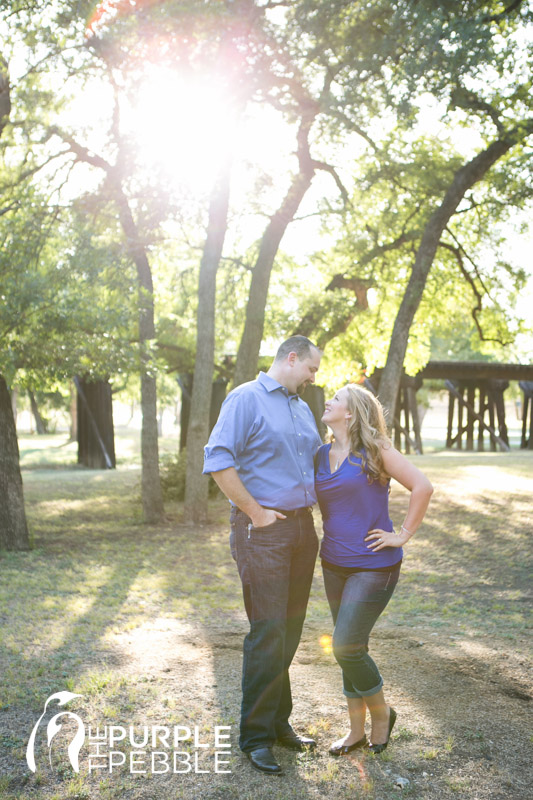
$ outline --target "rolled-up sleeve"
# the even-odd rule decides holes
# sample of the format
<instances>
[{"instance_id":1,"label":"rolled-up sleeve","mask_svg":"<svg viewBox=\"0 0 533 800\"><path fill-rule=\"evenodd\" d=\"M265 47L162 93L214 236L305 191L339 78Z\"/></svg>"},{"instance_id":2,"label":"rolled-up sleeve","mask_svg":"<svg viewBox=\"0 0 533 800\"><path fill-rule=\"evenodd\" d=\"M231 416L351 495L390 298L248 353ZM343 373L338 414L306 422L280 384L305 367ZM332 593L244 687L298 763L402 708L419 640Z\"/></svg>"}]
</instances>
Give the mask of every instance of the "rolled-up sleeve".
<instances>
[{"instance_id":1,"label":"rolled-up sleeve","mask_svg":"<svg viewBox=\"0 0 533 800\"><path fill-rule=\"evenodd\" d=\"M239 455L244 451L250 430L249 420L250 416L250 405L249 398L246 398L238 392L230 393L223 403L217 423L213 429L208 442L204 449L204 460L203 475L238 466Z\"/></svg>"}]
</instances>

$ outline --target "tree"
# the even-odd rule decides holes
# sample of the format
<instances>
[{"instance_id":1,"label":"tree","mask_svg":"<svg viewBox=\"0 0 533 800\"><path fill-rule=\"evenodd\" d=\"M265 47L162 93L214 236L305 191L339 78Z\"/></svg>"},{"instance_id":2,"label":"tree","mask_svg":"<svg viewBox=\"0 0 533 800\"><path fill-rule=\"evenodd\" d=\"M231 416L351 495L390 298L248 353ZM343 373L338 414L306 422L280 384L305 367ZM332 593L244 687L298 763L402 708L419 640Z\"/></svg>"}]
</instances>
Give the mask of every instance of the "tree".
<instances>
[{"instance_id":1,"label":"tree","mask_svg":"<svg viewBox=\"0 0 533 800\"><path fill-rule=\"evenodd\" d=\"M458 12L448 6L437 12L422 2L414 13L411 3L389 2L362 4L304 2L292 4L287 23L271 35L277 43L270 68L278 80L264 81L261 96L263 103L272 103L293 121L298 120L298 168L280 205L272 215L257 248L257 257L251 271L250 287L243 330L237 355L234 385L254 377L264 329L265 313L272 270L282 238L309 188L317 169L324 169L333 175L344 201L347 194L334 168L327 161L311 156L311 135L315 125L323 139L357 134L384 165L388 163L382 141L376 144L369 132L374 117L381 112L394 113L399 121L399 130L407 137L411 134L416 116L413 101L422 90L425 75L428 71L433 81L431 89L438 96L485 64L492 63L495 49L492 40L490 11L496 8L496 3L465 3ZM347 306L319 337L322 343L344 332L357 312L365 307L367 290L370 284L365 275L349 276L354 290ZM407 241L413 244L420 232L410 229L401 235L399 243L390 243L391 249ZM310 327L317 318L309 308L302 322ZM198 470L188 473L189 484L198 483ZM455 47L453 59L448 58L451 45ZM323 89L317 94L315 88L320 82ZM193 459L197 468L200 461L199 455ZM339 308L333 301L324 305ZM459 35L460 46L452 44ZM388 391L386 379L382 391ZM338 282L347 279L339 274Z\"/></svg>"},{"instance_id":2,"label":"tree","mask_svg":"<svg viewBox=\"0 0 533 800\"><path fill-rule=\"evenodd\" d=\"M3 501L0 507L0 547L25 551L30 546L29 535L25 512L17 436L10 394L4 377L0 373L0 491ZM0 137L8 120L11 108L9 79L5 62L0 59Z\"/></svg>"},{"instance_id":3,"label":"tree","mask_svg":"<svg viewBox=\"0 0 533 800\"><path fill-rule=\"evenodd\" d=\"M127 196L132 184L128 179L134 160L121 138L119 88L115 79L113 59L120 61L120 51L109 38L95 36L86 44L83 37L83 17L67 3L58 3L52 10L48 25L39 30L39 14L35 13L35 19L29 19L22 8L11 23L22 27L27 37L39 40L46 55L30 66L28 74L34 79L53 66L78 83L78 89L83 89L92 78L107 79L115 97L114 111L110 120L110 136L107 144L110 156L97 154L84 144L80 133L73 134L54 122L49 122L50 113L42 112L24 130L26 136L38 147L61 157L63 168L71 171L73 165L83 163L101 171L103 178L101 197L113 201L122 230L127 252L136 268L138 296L138 322L139 370L141 374L141 401L143 416L141 437L143 514L146 521L155 522L161 519L163 511L162 496L158 469L157 404L155 368L153 350L155 335L153 281L144 233L135 217L132 200ZM64 47L64 38L67 33L72 37L71 47Z\"/></svg>"},{"instance_id":4,"label":"tree","mask_svg":"<svg viewBox=\"0 0 533 800\"><path fill-rule=\"evenodd\" d=\"M345 204L349 198L337 172L324 154L330 145L341 137L357 136L373 148L375 144L368 132L373 117L382 111L395 109L402 115L401 106L415 89L405 83L415 84L423 68L415 66L409 58L408 49L422 35L429 47L435 36L436 23L429 31L412 24L412 10L400 2L346 3L341 0L326 3L321 0L305 0L290 5L285 25L276 33L282 55L274 67L279 73L278 80L264 88L264 103L271 103L292 121L298 120L297 146L298 170L292 178L288 191L276 212L272 215L259 244L257 259L253 268L245 320L235 367L235 385L254 378L262 338L270 275L282 238L310 187L317 170L324 170L331 174ZM404 70L404 85L401 97L394 98L390 84ZM346 317L336 326L339 333L350 321Z\"/></svg>"},{"instance_id":5,"label":"tree","mask_svg":"<svg viewBox=\"0 0 533 800\"><path fill-rule=\"evenodd\" d=\"M0 505L0 547L12 550L27 550L30 546L30 541L24 506L22 479L20 469L18 443L10 396L5 379L0 374L0 490L3 501Z\"/></svg>"},{"instance_id":6,"label":"tree","mask_svg":"<svg viewBox=\"0 0 533 800\"><path fill-rule=\"evenodd\" d=\"M224 74L224 83L233 95L233 103L227 110L226 131L223 137L227 144L221 148L219 169L214 181L209 204L207 230L199 272L196 330L196 349L191 404L186 443L187 458L184 517L194 522L205 522L207 518L208 480L202 476L203 456L203 447L208 438L215 351L215 320L216 278L221 260L228 222L234 139L240 115L249 98L250 88L246 79L244 59L236 45L240 35L240 24L235 31L235 20L229 19L222 34L219 49L215 56L214 73Z\"/></svg>"},{"instance_id":7,"label":"tree","mask_svg":"<svg viewBox=\"0 0 533 800\"><path fill-rule=\"evenodd\" d=\"M98 237L95 228L42 197L28 182L23 182L3 191L9 207L0 218L0 291L3 301L0 305L0 372L5 385L16 383L20 389L36 391L50 389L59 382L80 374L96 377L108 372L131 369L133 358L131 339L131 313L127 303L127 265L121 253L105 245L94 246ZM10 548L23 549L29 547L24 511L15 424L11 410L7 408L7 389L2 394L2 423L0 427L0 446L5 457L2 467L4 486L2 509L2 542ZM7 186L9 175L5 170L2 175Z\"/></svg>"},{"instance_id":8,"label":"tree","mask_svg":"<svg viewBox=\"0 0 533 800\"><path fill-rule=\"evenodd\" d=\"M459 9L447 3L436 9L432 2L375 4L364 20L360 4L352 4L348 11L343 3L320 4L310 2L296 8L314 12L299 22L318 43L329 37L329 55L361 44L352 23L355 21L370 50L357 53L356 69L346 57L332 83L336 101L331 106L331 119L338 129L358 131L367 143L369 152L360 161L369 165L362 186L372 187L372 169L391 179L405 209L402 226L392 219L391 208L398 202L383 203L381 216L372 228L361 212L361 197L351 199L359 219L359 238L368 240L353 268L338 275L337 285L376 280L373 269L367 270L368 265L393 260L399 252L411 274L391 337L389 355L379 391L384 404L392 409L405 359L408 336L437 249L453 251L460 267L462 255L456 243L449 242L453 232L441 239L455 211L465 212L459 204L472 187L485 177L490 168L530 134L529 75L524 47L514 34L532 18L529 3L512 3L502 11L498 3L476 2L463 3ZM468 159L455 151L448 166L439 159L420 164L419 195L407 195L405 183L406 161L416 124L418 96L428 91L440 102L449 98L448 122L472 127L481 116L478 127L481 143L478 153ZM309 306L301 322L311 327L327 323L327 339L349 326L358 307L352 299L332 324L327 322L328 309L338 307L333 297L325 301L322 308ZM372 119L382 110L396 119L391 136L370 136ZM413 269L404 257L414 245L418 248ZM366 82L373 88L373 97L360 93ZM523 201L524 190L508 202ZM492 142L489 127L496 127L497 137ZM366 71L374 80L360 80ZM426 186L428 177L433 184L429 193ZM329 276L328 289L336 278ZM348 208L343 218L351 216Z\"/></svg>"},{"instance_id":9,"label":"tree","mask_svg":"<svg viewBox=\"0 0 533 800\"><path fill-rule=\"evenodd\" d=\"M323 273L315 290L300 302L302 313L297 324L292 316L286 323L286 330L301 329L327 346L321 375L332 386L354 374L349 364L366 366L370 372L384 365L395 319L407 288L413 262L428 220L461 163L462 155L452 141L430 139L425 135L410 142L403 142L400 129L381 145L388 158L367 160L360 162L353 177L358 188L351 197L350 207L342 215L342 232L331 249L315 255L312 260ZM528 153L516 148L513 154L509 153L471 190L444 230L411 329L410 342L402 364L410 375L421 369L430 357L433 330L450 330L449 322L470 328L472 322L485 352L502 353L521 331L520 321L513 317L513 303L526 282L525 270L510 263L502 233L532 193L524 179Z\"/></svg>"},{"instance_id":10,"label":"tree","mask_svg":"<svg viewBox=\"0 0 533 800\"><path fill-rule=\"evenodd\" d=\"M429 272L433 264L442 235L468 190L481 180L496 162L500 159L514 146L533 134L533 118L512 127L468 162L457 170L448 189L439 206L432 214L425 227L416 255L407 287L394 324L387 360L380 381L380 400L390 411L394 409L409 337L409 331L423 294Z\"/></svg>"},{"instance_id":11,"label":"tree","mask_svg":"<svg viewBox=\"0 0 533 800\"><path fill-rule=\"evenodd\" d=\"M260 242L258 255L253 268L244 326L239 347L235 369L234 384L236 386L255 377L260 347L263 338L265 310L272 269L283 236L288 226L293 219L305 194L310 187L316 168L309 150L309 137L311 128L319 109L317 104L310 102L303 109L297 137L299 169L292 178L289 188L280 206L272 216Z\"/></svg>"},{"instance_id":12,"label":"tree","mask_svg":"<svg viewBox=\"0 0 533 800\"><path fill-rule=\"evenodd\" d=\"M380 398L385 406L392 410L395 404L408 342L410 328L417 310L444 231L469 190L485 178L493 166L515 147L526 142L533 132L533 120L530 100L531 92L530 74L522 72L525 59L521 58L514 34L521 24L520 12L524 9L524 22L531 19L532 11L529 3L517 2L497 13L498 3L473 3L469 10L474 15L465 21L469 24L460 30L461 16L450 27L455 34L467 32L455 50L462 54L468 47L474 60L476 78L452 72L447 88L451 108L468 112L470 121L477 116L484 121L485 135L489 125L497 129L497 137L487 140L474 156L461 165L453 174L439 204L427 219L416 254L408 284L394 324L387 359L380 383ZM442 89L442 80L429 75L424 83L430 90ZM439 43L444 50L451 39L449 30L442 33ZM495 73L495 84L482 80L484 74ZM511 62L516 70L510 81L507 75ZM476 53L476 46L481 39L483 46Z\"/></svg>"},{"instance_id":13,"label":"tree","mask_svg":"<svg viewBox=\"0 0 533 800\"><path fill-rule=\"evenodd\" d=\"M208 427L214 366L216 274L219 266L226 231L229 200L231 161L229 160L222 168L214 186L209 210L208 231L200 268L198 291L197 334L196 352L190 415L187 436L187 475L185 497L185 516L193 522L204 522L207 518L207 496L208 492L207 479L202 477L203 447L209 435Z\"/></svg>"}]
</instances>

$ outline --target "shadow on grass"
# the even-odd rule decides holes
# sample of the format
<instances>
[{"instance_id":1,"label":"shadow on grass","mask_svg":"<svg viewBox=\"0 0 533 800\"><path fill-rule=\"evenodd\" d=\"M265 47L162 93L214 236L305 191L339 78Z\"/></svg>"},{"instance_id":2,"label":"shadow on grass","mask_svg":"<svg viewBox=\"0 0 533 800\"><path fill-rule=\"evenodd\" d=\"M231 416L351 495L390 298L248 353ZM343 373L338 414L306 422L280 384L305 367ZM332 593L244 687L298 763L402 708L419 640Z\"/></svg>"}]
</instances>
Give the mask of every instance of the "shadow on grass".
<instances>
[{"instance_id":1,"label":"shadow on grass","mask_svg":"<svg viewBox=\"0 0 533 800\"><path fill-rule=\"evenodd\" d=\"M66 471L61 475L30 474L25 488L36 547L31 553L0 554L0 606L3 652L3 719L10 736L15 730L29 732L48 694L66 688L84 695L85 711L94 724L103 718L122 725L133 719L170 724L232 725L235 749L238 726L242 640L248 628L242 605L240 581L229 551L228 505L222 500L212 504L213 524L196 528L178 523L179 508L168 508L175 519L158 528L139 525L135 495L139 472L85 473ZM443 649L444 633L460 636L488 632L499 636L520 631L523 624L522 594L527 578L524 554L528 492L481 492L477 483L470 494L457 496L451 484L459 479L455 461L450 484L439 486L427 522L406 550L402 579L392 601L376 630L375 643L391 685L400 687L432 735L443 741L450 731L460 739L471 728L477 705L479 727L488 742L490 704L510 703L509 713L520 717L522 685L487 663L487 647L467 648L460 640L453 651ZM280 753L287 774L283 788L251 770L238 754L233 757L233 775L198 784L198 796L188 783L189 797L262 797L283 800L324 792L333 797L358 796L343 776L350 764L331 765L319 755L302 759L290 753ZM342 705L337 665L316 645L321 632L332 630L318 565L303 640L294 668L305 679L295 682L296 713L302 721L315 720L314 706L339 684L338 707ZM402 521L408 497L394 492L392 501L393 519ZM464 748L465 760L481 752L476 742ZM9 767L19 774L25 757L21 751ZM158 796L137 787L135 797L169 796L165 790ZM500 761L510 756L510 745L503 742ZM423 646L415 627L426 626ZM456 720L444 712L457 703ZM370 770L378 781L382 772L371 765ZM438 634L430 640L427 630Z\"/></svg>"}]
</instances>

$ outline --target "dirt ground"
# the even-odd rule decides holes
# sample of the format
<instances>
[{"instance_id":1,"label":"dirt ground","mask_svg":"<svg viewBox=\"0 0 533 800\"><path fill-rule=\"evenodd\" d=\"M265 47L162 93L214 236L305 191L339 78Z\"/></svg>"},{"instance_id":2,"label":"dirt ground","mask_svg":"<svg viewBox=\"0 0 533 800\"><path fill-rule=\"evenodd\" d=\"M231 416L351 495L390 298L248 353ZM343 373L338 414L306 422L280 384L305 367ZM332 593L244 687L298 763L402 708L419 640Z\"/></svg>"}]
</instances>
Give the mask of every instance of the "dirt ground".
<instances>
[{"instance_id":1,"label":"dirt ground","mask_svg":"<svg viewBox=\"0 0 533 800\"><path fill-rule=\"evenodd\" d=\"M226 507L222 500L216 505L212 523L199 530L172 520L161 529L134 533L149 540L149 550L143 551L144 586L160 584L174 576L162 595L141 588L135 597L125 588L120 597L121 615L110 615L104 635L83 637L84 618L76 620L67 638L56 641L53 653L35 637L32 659L41 664L33 687L27 686L26 661L15 659L8 640L0 659L4 680L14 681L18 669L23 688L0 706L0 797L21 800L25 798L96 800L105 798L214 800L223 798L288 800L319 797L388 799L401 796L427 799L530 800L533 775L531 760L531 687L527 654L527 546L531 529L529 460L517 471L486 460L457 462L456 467L428 458L428 475L442 487L426 523L406 557L399 588L373 634L370 649L383 674L387 697L399 717L388 749L378 757L362 751L337 760L327 755L328 746L348 729L339 669L327 647L331 627L318 566L303 638L291 670L294 700L293 725L298 732L314 735L319 747L312 753L298 754L276 747L285 774L270 778L254 771L238 749L241 649L247 626L239 598L240 586L227 549ZM84 756L79 776L66 766L65 751L72 730L66 726L54 743L50 770L43 732L34 776L27 768L24 748L48 694L66 689L84 696L71 705L87 725L160 725L199 726L200 740L210 745L201 752L200 767L211 771L182 774L130 774L124 769L88 773ZM38 538L35 554L6 564L31 574L37 554L50 565L63 552L61 535ZM213 773L213 726L231 726L230 773ZM198 568L189 560L191 541L205 568L191 597L182 564L192 572ZM80 558L92 559L91 546L82 538L71 543ZM405 511L406 497L399 491L392 498L393 517ZM6 602L0 608L0 620L8 625L13 608ZM114 596L102 591L99 601L103 615ZM168 599L181 594L184 605L178 615ZM101 565L110 567L110 557L119 559L119 549L108 551ZM487 468L497 470L497 480L487 488ZM51 584L50 597L64 591ZM503 499L501 488L510 487Z\"/></svg>"},{"instance_id":2,"label":"dirt ground","mask_svg":"<svg viewBox=\"0 0 533 800\"><path fill-rule=\"evenodd\" d=\"M293 723L296 730L314 735L318 742L318 752L302 757L279 748L275 750L285 770L285 777L273 778L254 773L237 748L239 685L243 626L223 630L207 626L202 630L169 624L162 619L160 627L140 635L141 648L130 639L130 657L120 665L134 675L142 674L172 695L178 695L183 708L200 708L223 721L234 720L232 776L198 777L182 796L192 798L237 796L256 797L314 797L388 796L398 776L408 779L409 787L396 792L422 798L466 797L481 800L524 800L531 797L530 699L525 660L508 653L505 643L491 638L459 647L449 633L420 625L415 631L382 624L374 633L372 650L386 681L388 699L398 712L397 728L386 756L375 757L361 752L336 761L327 754L328 745L346 731L346 715L337 666L318 644L324 629L319 624L308 624L292 669L295 704Z\"/></svg>"}]
</instances>

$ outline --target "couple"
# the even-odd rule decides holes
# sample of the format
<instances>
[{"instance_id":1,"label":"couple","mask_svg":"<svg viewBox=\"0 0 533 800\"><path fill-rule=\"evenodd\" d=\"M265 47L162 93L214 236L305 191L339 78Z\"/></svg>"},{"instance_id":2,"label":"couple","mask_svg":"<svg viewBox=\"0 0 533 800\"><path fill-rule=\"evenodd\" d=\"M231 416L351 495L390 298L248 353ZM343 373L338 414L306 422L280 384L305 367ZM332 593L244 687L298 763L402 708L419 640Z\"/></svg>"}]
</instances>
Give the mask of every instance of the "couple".
<instances>
[{"instance_id":1,"label":"couple","mask_svg":"<svg viewBox=\"0 0 533 800\"><path fill-rule=\"evenodd\" d=\"M257 770L276 775L282 771L271 749L275 743L297 751L317 746L314 740L297 735L288 721L292 708L289 668L300 640L318 548L311 510L317 499L323 516L324 535L321 556L326 591L334 622L333 652L341 668L350 721L350 732L328 750L335 757L365 746L377 754L386 747L397 715L384 699L381 675L366 646L373 626L388 602L398 581L403 546L421 524L432 490L430 482L389 443L381 405L370 392L353 384L340 389L327 404L322 420L332 431L331 443L322 445L312 413L297 392L314 381L322 353L304 336L293 336L282 344L269 371L229 393L205 451L204 473L210 473L232 504L230 546L239 571L250 630L244 641L240 746ZM408 513L397 533L387 512L390 476L411 491ZM371 744L367 741L364 730L367 708L371 718Z\"/></svg>"}]
</instances>

